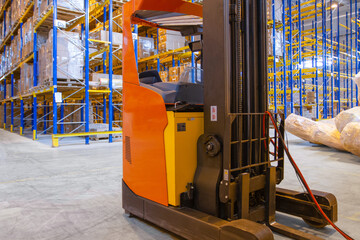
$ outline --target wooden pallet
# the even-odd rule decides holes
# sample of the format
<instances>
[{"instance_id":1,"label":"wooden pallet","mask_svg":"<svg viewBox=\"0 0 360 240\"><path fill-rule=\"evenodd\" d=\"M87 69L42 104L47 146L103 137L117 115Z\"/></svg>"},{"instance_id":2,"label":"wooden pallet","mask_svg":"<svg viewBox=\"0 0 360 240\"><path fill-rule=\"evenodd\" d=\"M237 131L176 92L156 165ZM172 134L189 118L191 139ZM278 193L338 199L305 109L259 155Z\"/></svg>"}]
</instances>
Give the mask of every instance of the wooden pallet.
<instances>
[{"instance_id":1,"label":"wooden pallet","mask_svg":"<svg viewBox=\"0 0 360 240\"><path fill-rule=\"evenodd\" d=\"M60 87L84 87L84 84L74 79L62 79L58 78L57 81L57 86ZM53 78L50 78L43 81L44 84L42 85L49 86L47 87L53 86Z\"/></svg>"},{"instance_id":2,"label":"wooden pallet","mask_svg":"<svg viewBox=\"0 0 360 240\"><path fill-rule=\"evenodd\" d=\"M80 11L77 11L61 7L58 7L57 10L57 19L60 20L69 21L74 19L82 15L84 15L84 13ZM42 24L41 26L44 28L52 28L53 24L53 19L51 14ZM34 24L36 26L45 16L48 12L52 9L53 5L49 5L46 10L42 12L38 18L36 20Z\"/></svg>"},{"instance_id":3,"label":"wooden pallet","mask_svg":"<svg viewBox=\"0 0 360 240\"><path fill-rule=\"evenodd\" d=\"M103 137L99 137L95 135L96 136L91 136L88 138L92 141L108 140L109 138L109 136ZM119 139L122 137L119 135L113 135L113 139Z\"/></svg>"}]
</instances>

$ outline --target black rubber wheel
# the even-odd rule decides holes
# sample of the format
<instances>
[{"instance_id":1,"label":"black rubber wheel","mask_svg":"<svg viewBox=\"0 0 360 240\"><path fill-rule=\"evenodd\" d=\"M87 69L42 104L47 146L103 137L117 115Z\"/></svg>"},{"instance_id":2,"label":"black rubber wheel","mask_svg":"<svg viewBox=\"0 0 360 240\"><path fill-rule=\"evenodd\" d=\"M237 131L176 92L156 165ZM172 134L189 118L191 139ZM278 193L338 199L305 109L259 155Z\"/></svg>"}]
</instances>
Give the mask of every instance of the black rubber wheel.
<instances>
[{"instance_id":1,"label":"black rubber wheel","mask_svg":"<svg viewBox=\"0 0 360 240\"><path fill-rule=\"evenodd\" d=\"M329 224L327 222L323 222L321 223L310 220L303 218L304 222L310 226L316 228L321 229L319 228L323 228Z\"/></svg>"}]
</instances>

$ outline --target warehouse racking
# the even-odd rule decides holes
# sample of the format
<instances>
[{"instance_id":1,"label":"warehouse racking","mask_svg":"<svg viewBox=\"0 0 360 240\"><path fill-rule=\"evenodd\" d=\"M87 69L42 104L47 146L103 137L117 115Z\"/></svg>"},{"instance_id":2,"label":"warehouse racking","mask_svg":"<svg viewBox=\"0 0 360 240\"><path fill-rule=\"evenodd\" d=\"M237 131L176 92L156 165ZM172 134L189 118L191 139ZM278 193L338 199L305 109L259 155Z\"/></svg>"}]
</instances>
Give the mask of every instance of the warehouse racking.
<instances>
[{"instance_id":1,"label":"warehouse racking","mask_svg":"<svg viewBox=\"0 0 360 240\"><path fill-rule=\"evenodd\" d=\"M84 1L84 8L77 8L73 0L63 0L73 7L70 10L58 5L58 1L54 0L45 8L39 11L39 1L23 1L15 19L9 11L16 0L0 1L1 42L0 53L5 59L11 59L18 45L18 57L5 67L1 64L0 84L1 98L0 118L5 129L25 135L31 135L34 140L45 134L51 134L55 147L63 137L83 136L87 145L91 138L99 139L105 136L110 142L121 133L122 119L122 99L121 88L117 84L121 82L122 66L122 58L121 27L122 16L121 7L125 1L106 0L98 1ZM360 26L358 6L356 0L349 0L350 4L343 4L334 0L268 0L269 28L269 97L270 109L276 112L295 113L314 119L324 119L332 117L344 109L358 105L358 89L352 79L359 70ZM134 39L139 72L150 69L157 69L165 81L178 81L186 66L191 68L191 79L195 81L198 55L191 52L186 45L170 49L162 49L162 40L164 33L149 27L133 25ZM70 72L62 69L64 63L58 60L59 42L66 39L79 53L71 58L83 57L83 77L64 76ZM40 77L42 69L38 66L44 63L43 48L46 36L51 44L51 58L44 62L52 63L49 77ZM16 94L20 78L27 74L32 77L30 90ZM153 39L153 53L148 55L141 54L141 41L146 38ZM97 79L109 78L104 86L93 86L94 74L100 74ZM29 43L36 42L30 49ZM30 37L27 31L32 27ZM31 66L33 74L29 74ZM91 129L96 125L99 129ZM28 21L34 24L29 26Z\"/></svg>"},{"instance_id":2,"label":"warehouse racking","mask_svg":"<svg viewBox=\"0 0 360 240\"><path fill-rule=\"evenodd\" d=\"M21 135L30 133L35 141L42 134L52 133L54 146L58 146L58 140L65 137L84 136L88 145L90 136L108 135L111 143L113 134L117 136L121 133L121 121L113 118L114 109L113 96L121 102L121 90L113 87L113 71L107 71L108 81L107 86L92 88L90 84L90 75L96 70L91 65L95 61L101 61L104 65L109 64L110 70L113 59L113 48L112 31L107 31L109 40L105 41L90 38L90 33L95 35L101 25L103 29L112 29L113 21L113 12L120 8L124 1L107 0L103 1L84 1L68 0L59 2L54 0L44 7L39 1L28 1L25 10L14 24L9 25L3 20L3 30L4 34L1 45L3 52L10 46L15 36L19 35L21 39L19 46L21 54L19 61L12 64L1 77L1 89L4 95L2 100L3 126L13 132L18 131ZM33 79L31 88L24 92L15 93L20 77L20 73L23 66L29 63L33 65ZM30 19L33 24L33 50L29 55L23 56L23 24ZM99 118L93 111L93 106L98 105L99 101L103 110L102 120L103 124L101 131L89 132L92 121ZM62 43L76 51L77 55L71 55L65 62L59 58L58 53ZM50 44L46 50L52 55L47 59L42 59L41 49L44 36L48 35ZM68 69L63 70L64 66L76 64L75 60L79 60L83 66L79 66L80 74L74 77ZM7 11L12 2L8 0L1 6L0 21L5 19ZM42 62L46 62L51 74L39 79L44 66L38 67ZM7 93L7 89L11 89L11 94ZM96 49L91 54L90 49ZM81 62L84 57L85 63ZM108 125L108 129L103 128Z\"/></svg>"},{"instance_id":3,"label":"warehouse racking","mask_svg":"<svg viewBox=\"0 0 360 240\"><path fill-rule=\"evenodd\" d=\"M270 108L275 112L283 112L287 115L293 113L315 119L325 119L334 117L342 110L358 105L358 89L352 79L359 70L359 42L360 38L359 29L359 11L356 0L349 0L350 5L342 1L328 0L312 0L306 1L294 0L271 0L269 6L269 37L272 43L269 61L269 93Z\"/></svg>"}]
</instances>

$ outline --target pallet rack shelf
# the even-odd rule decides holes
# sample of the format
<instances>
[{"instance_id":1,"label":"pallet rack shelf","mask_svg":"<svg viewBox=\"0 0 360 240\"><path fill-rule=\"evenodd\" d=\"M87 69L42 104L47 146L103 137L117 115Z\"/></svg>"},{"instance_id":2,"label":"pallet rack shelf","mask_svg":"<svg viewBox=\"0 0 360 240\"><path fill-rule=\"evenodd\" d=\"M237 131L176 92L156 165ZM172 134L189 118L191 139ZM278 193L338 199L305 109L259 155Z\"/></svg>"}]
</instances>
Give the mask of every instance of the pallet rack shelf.
<instances>
[{"instance_id":1,"label":"pallet rack shelf","mask_svg":"<svg viewBox=\"0 0 360 240\"><path fill-rule=\"evenodd\" d=\"M350 5L343 5L334 0L313 0L307 1L271 0L269 6L269 37L272 41L269 63L269 96L270 108L275 112L283 112L287 115L293 113L316 119L324 119L334 117L342 110L358 105L358 89L352 79L359 70L359 36L359 25L354 23L359 22L359 10L355 0L350 0Z\"/></svg>"},{"instance_id":2,"label":"pallet rack shelf","mask_svg":"<svg viewBox=\"0 0 360 240\"><path fill-rule=\"evenodd\" d=\"M100 102L103 112L101 117L104 124L108 126L107 131L102 130L99 134L108 136L109 142L113 142L113 134L119 135L121 131L121 120L113 118L114 112L118 112L121 118L121 109L118 102L113 102L113 98L121 103L121 90L113 88L112 80L114 71L107 71L109 83L107 87L91 89L89 84L91 73L96 71L91 67L92 61L90 51L93 39L89 37L90 31L95 32L97 25L102 24L104 29L111 29L114 21L113 12L120 8L125 1L108 0L102 1L84 1L84 8L69 9L58 5L58 0L53 0L49 6L38 16L35 12L38 1L30 1L24 13L1 42L1 49L5 50L24 22L31 17L35 17L33 36L33 52L28 56L21 57L21 61L15 65L0 78L0 84L4 94L1 102L4 128L22 134L31 134L35 141L39 136L50 133L55 137L53 143L54 147L58 145L58 139L71 136L85 136L85 144L89 144L90 127L92 120L100 117L93 112L93 106L98 106ZM80 49L79 54L85 58L83 66L84 78L68 76L65 80L58 76L59 72L62 76L69 73L61 70L62 66L58 61L58 34L67 39ZM48 79L39 79L39 42L38 37L44 33L52 32L52 45L50 50L52 55L52 76ZM28 63L33 63L33 88L26 94L15 94L15 83L19 78L21 66ZM102 63L111 65L113 60L112 31L108 31L109 39L106 43L107 47L100 54ZM5 18L6 12L12 1L6 1L0 14L0 21ZM80 41L72 38L70 31L79 33ZM73 6L77 6L70 0L66 0L59 3L64 6L64 2L68 2ZM7 94L7 84L11 84L11 94ZM46 80L46 84L39 84L39 80Z\"/></svg>"}]
</instances>

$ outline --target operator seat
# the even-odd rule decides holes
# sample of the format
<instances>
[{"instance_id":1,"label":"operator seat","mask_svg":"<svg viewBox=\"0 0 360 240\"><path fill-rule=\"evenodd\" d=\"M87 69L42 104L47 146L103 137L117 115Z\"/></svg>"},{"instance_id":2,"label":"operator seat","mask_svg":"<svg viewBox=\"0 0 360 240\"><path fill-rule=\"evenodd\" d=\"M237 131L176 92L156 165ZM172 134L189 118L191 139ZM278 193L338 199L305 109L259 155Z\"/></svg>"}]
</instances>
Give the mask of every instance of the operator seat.
<instances>
[{"instance_id":1,"label":"operator seat","mask_svg":"<svg viewBox=\"0 0 360 240\"><path fill-rule=\"evenodd\" d=\"M187 104L203 104L204 100L203 93L203 85L199 84L180 82L168 83L170 82L162 82L159 73L155 70L149 70L139 74L140 86L144 87L153 91L161 95L164 100L165 104L173 104L179 102Z\"/></svg>"}]
</instances>

